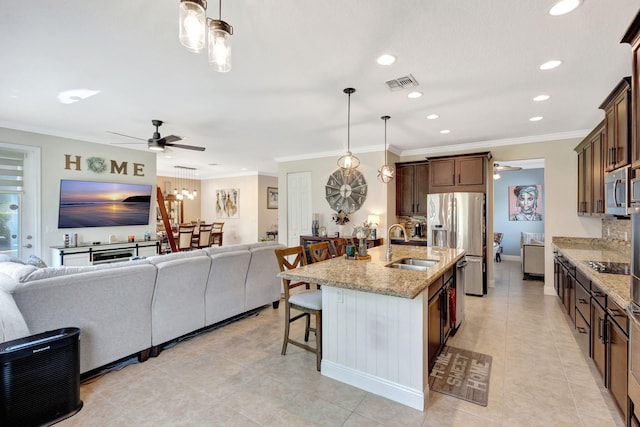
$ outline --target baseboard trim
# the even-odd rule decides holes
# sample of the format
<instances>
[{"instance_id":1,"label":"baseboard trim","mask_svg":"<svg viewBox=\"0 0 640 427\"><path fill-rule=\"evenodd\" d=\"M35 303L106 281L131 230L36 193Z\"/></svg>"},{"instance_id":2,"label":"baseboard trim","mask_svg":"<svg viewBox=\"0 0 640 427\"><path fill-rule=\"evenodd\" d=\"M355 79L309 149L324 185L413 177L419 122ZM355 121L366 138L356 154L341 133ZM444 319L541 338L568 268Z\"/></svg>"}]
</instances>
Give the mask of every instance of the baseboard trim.
<instances>
[{"instance_id":1,"label":"baseboard trim","mask_svg":"<svg viewBox=\"0 0 640 427\"><path fill-rule=\"evenodd\" d=\"M328 377L389 399L421 411L424 411L426 401L424 396L428 396L428 385L425 383L425 391L416 390L388 380L323 359L321 363L321 374Z\"/></svg>"}]
</instances>

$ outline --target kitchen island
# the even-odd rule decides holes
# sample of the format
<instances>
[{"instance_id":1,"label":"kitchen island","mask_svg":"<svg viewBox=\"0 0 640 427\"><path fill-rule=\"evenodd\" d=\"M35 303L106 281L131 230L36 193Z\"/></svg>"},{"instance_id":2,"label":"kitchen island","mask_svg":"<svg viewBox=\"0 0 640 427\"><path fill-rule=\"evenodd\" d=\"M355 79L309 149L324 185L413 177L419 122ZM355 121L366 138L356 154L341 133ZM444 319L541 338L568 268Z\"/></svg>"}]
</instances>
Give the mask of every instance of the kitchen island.
<instances>
[{"instance_id":1,"label":"kitchen island","mask_svg":"<svg viewBox=\"0 0 640 427\"><path fill-rule=\"evenodd\" d=\"M309 265L280 273L280 277L321 284L323 303L322 339L323 343L321 374L329 377L420 410L424 410L428 394L429 302L429 288L442 286L442 279L465 254L464 250L392 245L393 253L391 261L385 261L386 246L369 249L370 260L351 260L341 257ZM415 271L387 267L391 263L405 258L426 259L437 262L425 271Z\"/></svg>"}]
</instances>

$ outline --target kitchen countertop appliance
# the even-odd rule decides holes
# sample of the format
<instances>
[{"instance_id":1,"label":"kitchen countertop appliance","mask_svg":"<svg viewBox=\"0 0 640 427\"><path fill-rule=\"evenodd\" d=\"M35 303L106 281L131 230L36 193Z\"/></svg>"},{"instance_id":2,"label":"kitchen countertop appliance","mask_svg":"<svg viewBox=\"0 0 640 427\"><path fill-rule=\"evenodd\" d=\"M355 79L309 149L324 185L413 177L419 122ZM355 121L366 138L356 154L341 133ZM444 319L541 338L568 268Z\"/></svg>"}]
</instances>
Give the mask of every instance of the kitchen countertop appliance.
<instances>
[{"instance_id":1,"label":"kitchen countertop appliance","mask_svg":"<svg viewBox=\"0 0 640 427\"><path fill-rule=\"evenodd\" d=\"M422 223L417 223L414 225L414 229L412 237L423 237L424 235L424 224Z\"/></svg>"},{"instance_id":2,"label":"kitchen countertop appliance","mask_svg":"<svg viewBox=\"0 0 640 427\"><path fill-rule=\"evenodd\" d=\"M440 194L428 194L427 199L427 232L428 246L457 248L466 250L466 260L464 293L471 295L481 296L487 293L486 273L484 253L485 231L485 195L481 193L442 193Z\"/></svg>"}]
</instances>

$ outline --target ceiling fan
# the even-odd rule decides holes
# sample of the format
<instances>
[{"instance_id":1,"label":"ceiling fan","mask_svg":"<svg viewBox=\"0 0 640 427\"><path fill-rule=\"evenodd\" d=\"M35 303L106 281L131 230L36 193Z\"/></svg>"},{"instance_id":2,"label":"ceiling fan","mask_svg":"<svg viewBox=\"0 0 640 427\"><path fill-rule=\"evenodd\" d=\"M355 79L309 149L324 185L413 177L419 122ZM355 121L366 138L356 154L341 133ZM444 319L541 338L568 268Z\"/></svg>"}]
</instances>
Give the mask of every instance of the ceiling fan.
<instances>
[{"instance_id":1,"label":"ceiling fan","mask_svg":"<svg viewBox=\"0 0 640 427\"><path fill-rule=\"evenodd\" d=\"M501 165L497 163L495 163L494 166L494 171L517 171L522 169L522 167L516 167L504 165Z\"/></svg>"},{"instance_id":2,"label":"ceiling fan","mask_svg":"<svg viewBox=\"0 0 640 427\"><path fill-rule=\"evenodd\" d=\"M140 138L115 132L107 131L110 133L147 142L149 150L156 151L164 151L165 147L171 147L180 148L198 151L205 151L205 147L196 146L181 144L176 144L175 142L183 140L183 137L172 135L161 137L158 129L164 122L160 120L151 120L156 129L151 138L147 140ZM139 143L113 143L116 144L141 144Z\"/></svg>"},{"instance_id":3,"label":"ceiling fan","mask_svg":"<svg viewBox=\"0 0 640 427\"><path fill-rule=\"evenodd\" d=\"M497 180L501 178L500 173L498 172L511 171L517 171L522 169L522 167L512 167L514 166L501 165L495 162L493 172L493 176L494 180Z\"/></svg>"}]
</instances>

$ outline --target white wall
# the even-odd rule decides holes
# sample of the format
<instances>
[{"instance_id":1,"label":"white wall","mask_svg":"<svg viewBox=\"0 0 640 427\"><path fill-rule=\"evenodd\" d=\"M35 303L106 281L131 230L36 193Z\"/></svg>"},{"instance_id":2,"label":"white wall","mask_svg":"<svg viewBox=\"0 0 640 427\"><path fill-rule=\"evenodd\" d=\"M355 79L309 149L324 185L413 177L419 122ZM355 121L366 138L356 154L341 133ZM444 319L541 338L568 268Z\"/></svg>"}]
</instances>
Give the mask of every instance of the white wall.
<instances>
[{"instance_id":1,"label":"white wall","mask_svg":"<svg viewBox=\"0 0 640 427\"><path fill-rule=\"evenodd\" d=\"M238 243L253 243L266 236L266 231L270 230L273 224L277 224L278 210L267 209L267 187L278 187L278 178L264 175L249 175L226 178L205 180L201 181L201 197L200 218L208 223L215 221L225 223L223 230L223 241L224 245ZM216 189L239 188L239 218L217 218L215 209Z\"/></svg>"},{"instance_id":2,"label":"white wall","mask_svg":"<svg viewBox=\"0 0 640 427\"><path fill-rule=\"evenodd\" d=\"M331 215L336 212L331 208L325 198L325 186L331 173L338 169L336 162L339 156L298 161L282 162L278 164L278 170L280 186L279 191L280 204L279 208L279 241L286 244L288 240L287 231L287 191L286 186L287 174L297 172L312 172L312 212L320 214L320 226L325 226L329 235L341 230L340 227L331 221ZM366 221L369 214L380 215L381 221L379 225L378 237L387 237L384 231L389 223L387 217L388 211L392 215L390 220L395 221L395 180L388 184L382 184L377 179L377 170L384 162L384 155L382 151L377 153L353 153L359 158L361 163L358 169L363 175L367 183L367 197L362 207L351 216L351 221L344 226L344 232L351 236L353 225ZM393 203L393 209L388 208Z\"/></svg>"},{"instance_id":3,"label":"white wall","mask_svg":"<svg viewBox=\"0 0 640 427\"><path fill-rule=\"evenodd\" d=\"M150 184L155 188L151 199L155 200L156 169L156 154L151 152L64 138L9 129L0 128L0 142L12 144L41 147L41 241L41 257L47 264L51 263L49 247L62 245L64 233L77 233L80 242L107 242L109 235L114 234L121 240L132 234L142 241L144 232L149 232L154 236L156 227L155 212L155 202L150 210L149 226L103 227L58 230L58 217L60 180L65 179L143 184ZM128 174L96 173L89 171L86 166L86 159L93 156L105 158L107 161L114 160L119 163L126 161L128 165ZM81 170L65 170L65 154L81 157ZM135 176L132 171L133 163L144 164L143 176Z\"/></svg>"}]
</instances>

